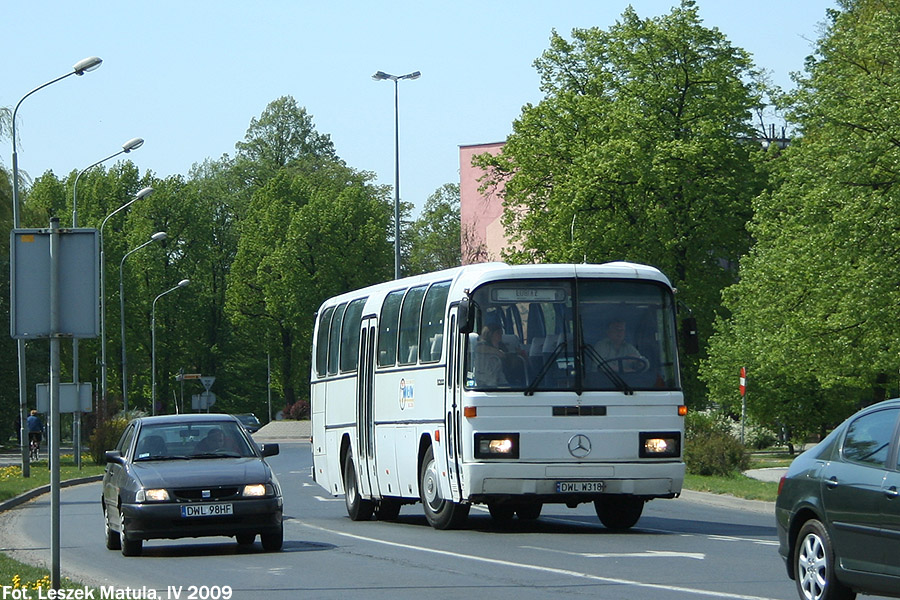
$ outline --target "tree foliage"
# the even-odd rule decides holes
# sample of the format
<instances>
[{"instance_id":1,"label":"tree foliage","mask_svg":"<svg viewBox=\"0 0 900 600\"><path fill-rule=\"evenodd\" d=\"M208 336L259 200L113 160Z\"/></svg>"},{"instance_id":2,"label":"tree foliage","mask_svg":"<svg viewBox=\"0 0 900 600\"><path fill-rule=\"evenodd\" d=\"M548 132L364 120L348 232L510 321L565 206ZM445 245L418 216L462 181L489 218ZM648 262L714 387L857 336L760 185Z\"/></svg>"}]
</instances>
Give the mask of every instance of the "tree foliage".
<instances>
[{"instance_id":1,"label":"tree foliage","mask_svg":"<svg viewBox=\"0 0 900 600\"><path fill-rule=\"evenodd\" d=\"M758 242L741 264L741 280L725 293L725 303L734 316L718 324L709 362L703 369L714 399L722 404L734 401L733 384L737 367L745 364L750 370L753 398L748 408L764 422L781 423L802 435L838 422L856 407L884 397L889 374L896 374L900 349L900 330L895 313L900 300L895 263L900 250L900 215L895 211L900 195L900 47L900 3L896 0L841 0L839 11L830 11L830 22L791 99L791 115L804 135L787 150L774 171L778 184L755 200L755 214L749 228Z\"/></svg>"},{"instance_id":2,"label":"tree foliage","mask_svg":"<svg viewBox=\"0 0 900 600\"><path fill-rule=\"evenodd\" d=\"M621 259L651 264L663 270L679 289L681 300L692 308L707 333L720 304L720 290L735 280L734 267L751 242L744 225L750 216L752 198L761 190L765 180L752 156L758 145L744 142L754 135L748 120L760 101L752 82L755 72L746 52L731 45L720 31L702 26L695 3L685 0L667 16L642 20L630 7L610 29L574 29L571 41L553 32L548 50L535 62L545 96L538 105L526 105L500 155L480 155L477 162L491 173L487 186L505 181L506 227L522 248L506 257L517 262L602 262Z\"/></svg>"},{"instance_id":3,"label":"tree foliage","mask_svg":"<svg viewBox=\"0 0 900 600\"><path fill-rule=\"evenodd\" d=\"M426 201L420 216L411 225L408 233L411 244L405 274L410 275L424 273L459 266L461 261L460 206L460 185L447 183L435 191Z\"/></svg>"}]
</instances>

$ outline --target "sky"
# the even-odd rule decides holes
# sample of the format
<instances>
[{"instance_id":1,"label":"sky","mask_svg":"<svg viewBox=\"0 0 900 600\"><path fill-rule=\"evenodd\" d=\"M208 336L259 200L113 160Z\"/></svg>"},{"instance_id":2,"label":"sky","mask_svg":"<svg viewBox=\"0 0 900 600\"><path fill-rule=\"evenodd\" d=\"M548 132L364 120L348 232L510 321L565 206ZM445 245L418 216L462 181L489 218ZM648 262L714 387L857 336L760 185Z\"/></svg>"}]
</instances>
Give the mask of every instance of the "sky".
<instances>
[{"instance_id":1,"label":"sky","mask_svg":"<svg viewBox=\"0 0 900 600\"><path fill-rule=\"evenodd\" d=\"M456 0L449 2L394 0L266 0L255 2L227 0L35 1L6 2L2 13L6 26L0 38L0 106L11 109L31 90L67 72L84 57L102 57L101 67L80 77L70 76L29 96L19 107L17 123L18 168L34 179L50 169L60 179L120 150L125 142L138 136L146 141L141 148L103 164L108 168L124 158L159 177L189 174L192 165L235 154L235 143L244 139L248 126L275 99L289 94L312 116L317 132L330 135L338 155L353 169L375 173L377 183L394 186L394 83L371 79L376 70L398 75L420 70L422 78L399 82L399 154L401 198L419 208L442 184L459 182L459 146L504 141L525 104L539 102L542 96L533 63L548 46L552 30L569 38L573 28L610 28L630 3L642 19L669 13L678 0ZM718 28L733 44L750 52L757 67L766 70L775 84L792 89L791 72L801 72L835 0L698 0L699 12L705 26ZM0 148L0 163L11 168L12 145L7 134Z\"/></svg>"}]
</instances>

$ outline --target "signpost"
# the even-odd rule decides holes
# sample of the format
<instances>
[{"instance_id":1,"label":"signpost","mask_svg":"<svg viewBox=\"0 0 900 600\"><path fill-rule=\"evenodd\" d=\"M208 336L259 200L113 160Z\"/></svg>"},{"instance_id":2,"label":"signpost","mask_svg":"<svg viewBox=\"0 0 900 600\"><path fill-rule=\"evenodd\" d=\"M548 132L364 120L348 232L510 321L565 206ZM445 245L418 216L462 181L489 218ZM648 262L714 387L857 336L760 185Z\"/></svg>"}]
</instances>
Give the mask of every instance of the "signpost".
<instances>
[{"instance_id":1,"label":"signpost","mask_svg":"<svg viewBox=\"0 0 900 600\"><path fill-rule=\"evenodd\" d=\"M741 367L740 371L739 390L742 400L741 427L741 437L740 441L743 446L745 434L744 432L746 413L746 367Z\"/></svg>"}]
</instances>

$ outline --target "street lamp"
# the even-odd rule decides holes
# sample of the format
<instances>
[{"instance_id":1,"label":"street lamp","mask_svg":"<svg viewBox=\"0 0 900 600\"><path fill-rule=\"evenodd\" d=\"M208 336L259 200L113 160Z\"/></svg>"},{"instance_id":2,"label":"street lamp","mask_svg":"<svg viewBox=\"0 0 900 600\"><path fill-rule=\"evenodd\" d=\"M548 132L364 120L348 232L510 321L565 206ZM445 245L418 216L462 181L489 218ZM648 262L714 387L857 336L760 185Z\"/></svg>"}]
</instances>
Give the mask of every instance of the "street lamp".
<instances>
[{"instance_id":1,"label":"street lamp","mask_svg":"<svg viewBox=\"0 0 900 600\"><path fill-rule=\"evenodd\" d=\"M128 207L136 201L149 195L155 190L151 187L145 187L138 192L133 199L119 207L104 218L99 229L100 259L100 318L101 340L101 390L102 406L105 411L107 404L107 373L105 311L105 257L103 231L106 223L113 216Z\"/></svg>"},{"instance_id":2,"label":"street lamp","mask_svg":"<svg viewBox=\"0 0 900 600\"><path fill-rule=\"evenodd\" d=\"M400 202L399 179L399 133L398 84L399 80L410 79L410 80L419 78L421 74L418 70L405 75L398 76L389 74L382 71L377 71L372 77L375 81L386 80L390 80L394 82L395 88L395 188L394 213L395 279L400 279Z\"/></svg>"},{"instance_id":3,"label":"street lamp","mask_svg":"<svg viewBox=\"0 0 900 600\"><path fill-rule=\"evenodd\" d=\"M73 187L73 217L72 226L77 228L77 184L79 179L84 173L97 166L115 157L125 153L129 153L133 150L140 148L144 143L143 138L132 138L124 143L121 150L96 162L80 171L77 175Z\"/></svg>"},{"instance_id":4,"label":"street lamp","mask_svg":"<svg viewBox=\"0 0 900 600\"><path fill-rule=\"evenodd\" d=\"M141 138L132 138L124 143L121 150L94 163L80 171L76 176L73 186L73 209L72 224L73 228L78 227L77 208L77 184L82 174L99 165L121 154L129 152L142 146L145 141ZM74 423L73 427L74 431L75 461L77 467L81 468L81 411L76 411L74 417ZM79 342L78 338L73 338L73 382L76 386L76 395L78 394L79 376Z\"/></svg>"},{"instance_id":5,"label":"street lamp","mask_svg":"<svg viewBox=\"0 0 900 600\"><path fill-rule=\"evenodd\" d=\"M99 67L102 61L99 57L89 57L80 61L73 66L73 70L61 76L47 82L33 89L20 99L15 106L12 115L11 135L12 141L13 214L13 228L21 227L20 218L18 182L19 184L17 151L16 146L16 117L19 107L24 100L36 92L73 74L80 76ZM30 466L26 428L27 404L25 362L25 340L21 337L17 342L19 397L21 426L20 431L20 441L23 477L30 477ZM58 584L58 568L53 570L52 577Z\"/></svg>"},{"instance_id":6,"label":"street lamp","mask_svg":"<svg viewBox=\"0 0 900 600\"><path fill-rule=\"evenodd\" d=\"M123 407L126 414L128 410L127 381L126 354L125 331L125 316L123 270L124 264L128 256L154 242L165 240L167 236L166 232L157 232L152 235L150 240L147 241L126 253L121 260L119 271L120 313L120 320L121 328L120 332L121 344L122 392L123 390Z\"/></svg>"},{"instance_id":7,"label":"street lamp","mask_svg":"<svg viewBox=\"0 0 900 600\"><path fill-rule=\"evenodd\" d=\"M191 282L187 279L183 279L175 286L158 295L153 301L151 312L151 358L152 382L151 387L152 397L151 399L152 403L151 414L156 415L156 346L155 323L155 310L156 302L163 296L176 290L187 286Z\"/></svg>"}]
</instances>

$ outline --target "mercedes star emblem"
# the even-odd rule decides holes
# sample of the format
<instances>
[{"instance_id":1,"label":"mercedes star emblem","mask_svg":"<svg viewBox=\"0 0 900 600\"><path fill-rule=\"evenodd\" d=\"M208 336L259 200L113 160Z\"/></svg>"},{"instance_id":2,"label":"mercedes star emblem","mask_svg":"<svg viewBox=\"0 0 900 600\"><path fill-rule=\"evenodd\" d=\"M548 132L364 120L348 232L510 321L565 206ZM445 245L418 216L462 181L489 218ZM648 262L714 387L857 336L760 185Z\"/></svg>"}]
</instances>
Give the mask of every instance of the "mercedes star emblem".
<instances>
[{"instance_id":1,"label":"mercedes star emblem","mask_svg":"<svg viewBox=\"0 0 900 600\"><path fill-rule=\"evenodd\" d=\"M591 451L591 444L589 438L582 434L577 434L568 440L568 449L571 455L576 458L585 458Z\"/></svg>"}]
</instances>

